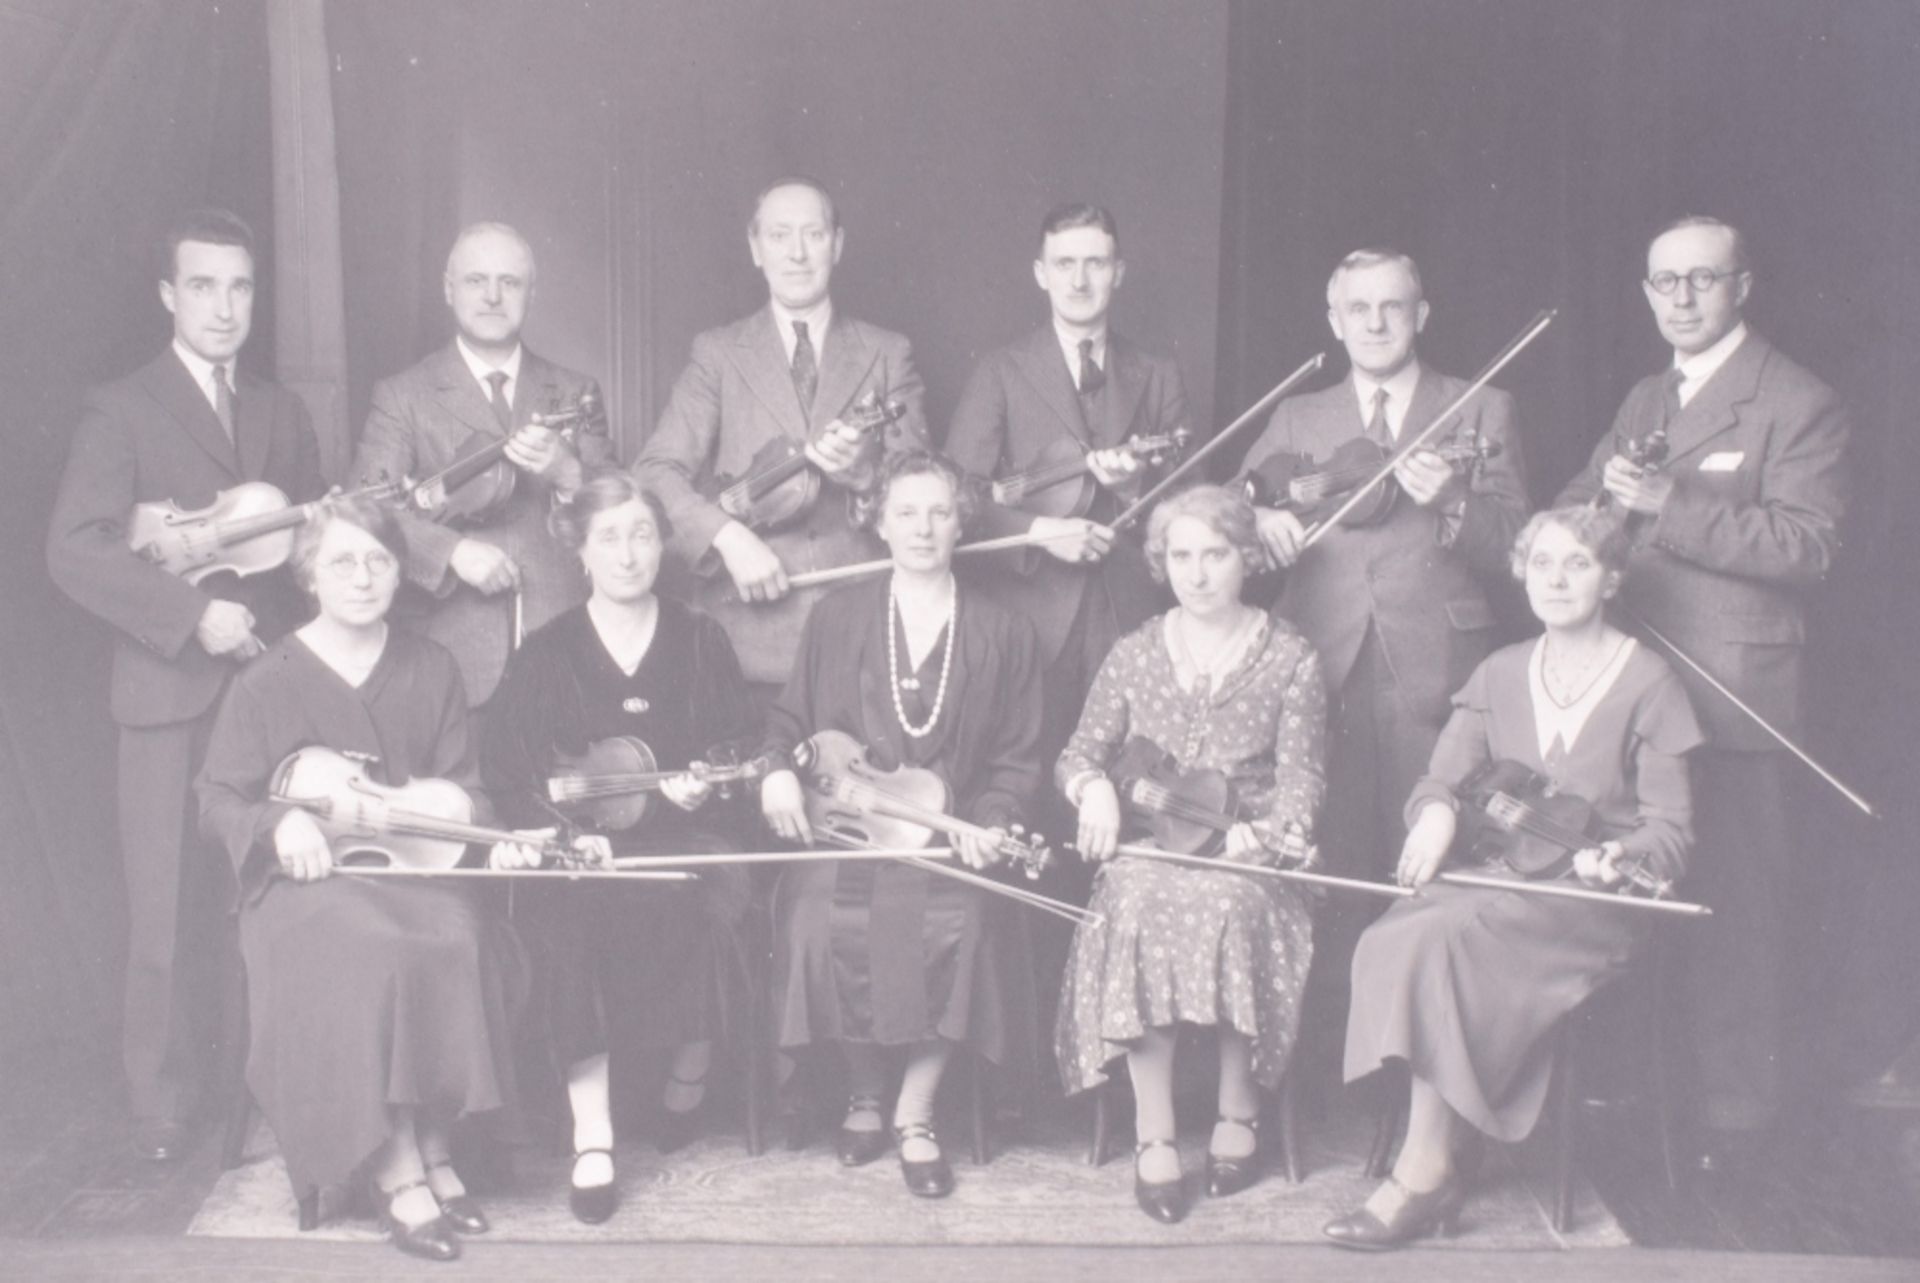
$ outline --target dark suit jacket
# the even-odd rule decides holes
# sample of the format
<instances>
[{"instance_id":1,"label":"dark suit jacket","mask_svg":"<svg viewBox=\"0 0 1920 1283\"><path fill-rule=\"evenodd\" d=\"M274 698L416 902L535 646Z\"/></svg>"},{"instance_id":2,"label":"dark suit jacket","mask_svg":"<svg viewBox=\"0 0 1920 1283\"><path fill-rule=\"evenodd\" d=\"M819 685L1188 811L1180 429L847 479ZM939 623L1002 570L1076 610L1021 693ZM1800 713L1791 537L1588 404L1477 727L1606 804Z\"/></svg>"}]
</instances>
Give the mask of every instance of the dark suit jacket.
<instances>
[{"instance_id":1,"label":"dark suit jacket","mask_svg":"<svg viewBox=\"0 0 1920 1283\"><path fill-rule=\"evenodd\" d=\"M1034 466L1039 453L1064 436L1073 438L1089 451L1111 447L1135 436L1163 434L1186 425L1184 391L1176 363L1140 351L1118 334L1108 333L1104 416L1089 424L1053 326L1047 324L1023 341L986 354L972 373L953 416L944 449L964 470L981 477L998 479ZM1139 524L1097 568L1077 569L1035 547L1003 560L982 577L984 588L1014 611L1033 620L1040 632L1045 660L1054 662L1085 594L1094 586L1109 595L1120 636L1152 614L1159 597L1142 557ZM1027 531L1034 518L1021 510L987 504L968 538L987 538ZM1110 496L1093 517L1118 515L1120 496Z\"/></svg>"},{"instance_id":2,"label":"dark suit jacket","mask_svg":"<svg viewBox=\"0 0 1920 1283\"><path fill-rule=\"evenodd\" d=\"M739 321L697 335L689 363L676 381L668 404L635 465L641 482L662 499L674 529L672 549L699 574L693 594L698 607L721 623L738 651L744 674L751 682L784 683L791 669L804 622L821 589L797 590L775 604L733 601L732 584L712 550L713 536L732 519L700 491L719 476L744 477L755 454L769 442L784 438L803 444L870 390L905 404L905 416L886 430L868 456L927 444L923 388L906 338L837 312L820 350L819 380L810 414L802 410L771 309L765 308ZM808 515L774 532L759 532L791 574L886 556L883 544L849 523L849 491L826 483ZM862 465L849 480L856 486L871 479L872 467Z\"/></svg>"},{"instance_id":3,"label":"dark suit jacket","mask_svg":"<svg viewBox=\"0 0 1920 1283\"><path fill-rule=\"evenodd\" d=\"M483 705L497 685L511 646L512 593L486 596L459 580L449 567L452 551L467 536L503 547L522 570L523 628L529 633L585 598L587 587L578 559L549 535L545 521L553 503L551 486L523 472L518 476L512 497L483 524L457 527L407 513L401 519L408 546L406 578L432 596L433 604L402 609L419 620L420 629L455 654L471 706ZM357 485L407 477L420 481L448 466L471 444L499 441L504 435L485 394L453 342L418 363L377 384L353 465ZM574 433L575 448L585 466L607 463L613 456L597 382L524 350L512 407L516 430L534 414L569 407L590 392L598 405L590 421Z\"/></svg>"},{"instance_id":4,"label":"dark suit jacket","mask_svg":"<svg viewBox=\"0 0 1920 1283\"><path fill-rule=\"evenodd\" d=\"M1415 715L1437 727L1446 721L1451 698L1492 647L1494 617L1482 582L1509 576L1511 545L1528 512L1523 461L1509 394L1489 386L1463 407L1456 428L1442 428L1441 440L1476 432L1498 450L1475 475L1456 529L1435 509L1419 507L1401 494L1386 520L1368 527L1337 526L1290 569L1277 610L1304 631L1320 656L1331 691L1340 691L1370 627L1375 630L1394 680ZM1275 451L1291 451L1323 462L1341 444L1366 432L1351 378L1329 388L1283 401L1245 460L1250 471ZM1402 439L1420 430L1466 389L1466 382L1423 367L1402 426Z\"/></svg>"},{"instance_id":5,"label":"dark suit jacket","mask_svg":"<svg viewBox=\"0 0 1920 1283\"><path fill-rule=\"evenodd\" d=\"M305 406L292 392L239 371L237 379L237 447L171 347L148 366L88 392L53 512L47 550L49 573L64 593L117 630L111 685L111 715L124 727L153 727L191 720L211 708L235 662L206 654L195 638L196 625L215 596L243 602L255 613L257 634L269 642L311 613L283 569L245 578L219 573L194 586L135 555L128 547L127 526L134 503L170 500L186 511L208 506L221 490L250 479L274 484L295 504L317 497L323 489L316 442Z\"/></svg>"},{"instance_id":6,"label":"dark suit jacket","mask_svg":"<svg viewBox=\"0 0 1920 1283\"><path fill-rule=\"evenodd\" d=\"M1843 457L1850 425L1835 392L1756 333L1751 333L1668 426L1671 496L1657 520L1636 520L1636 545L1621 594L1621 602L1661 631L1788 736L1799 733L1805 590L1827 576L1848 494ZM1601 471L1623 442L1640 439L1665 416L1663 373L1636 383L1588 463L1559 496L1558 504L1588 501L1600 488ZM1775 742L1685 666L1675 663L1714 746L1737 750L1774 749Z\"/></svg>"}]
</instances>

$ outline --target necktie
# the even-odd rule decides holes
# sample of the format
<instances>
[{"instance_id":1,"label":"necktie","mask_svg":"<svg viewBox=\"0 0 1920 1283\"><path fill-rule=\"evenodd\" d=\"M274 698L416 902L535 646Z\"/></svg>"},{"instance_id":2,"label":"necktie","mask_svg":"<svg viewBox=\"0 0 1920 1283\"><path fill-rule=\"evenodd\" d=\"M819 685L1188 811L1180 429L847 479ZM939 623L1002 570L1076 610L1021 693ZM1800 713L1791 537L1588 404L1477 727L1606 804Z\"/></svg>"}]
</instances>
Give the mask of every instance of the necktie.
<instances>
[{"instance_id":1,"label":"necktie","mask_svg":"<svg viewBox=\"0 0 1920 1283\"><path fill-rule=\"evenodd\" d=\"M1105 380L1104 372L1093 358L1093 339L1083 337L1078 344L1079 359L1078 390L1084 396L1090 396L1096 393L1103 387Z\"/></svg>"},{"instance_id":2,"label":"necktie","mask_svg":"<svg viewBox=\"0 0 1920 1283\"><path fill-rule=\"evenodd\" d=\"M791 371L796 391L804 409L810 410L817 390L819 375L815 350L810 340L807 322L795 321L793 327L795 340Z\"/></svg>"},{"instance_id":3,"label":"necktie","mask_svg":"<svg viewBox=\"0 0 1920 1283\"><path fill-rule=\"evenodd\" d=\"M1385 446L1392 446L1394 442L1386 411L1389 395L1386 387L1378 387L1373 398L1373 411L1366 430L1370 438Z\"/></svg>"},{"instance_id":4,"label":"necktie","mask_svg":"<svg viewBox=\"0 0 1920 1283\"><path fill-rule=\"evenodd\" d=\"M230 441L235 441L235 403L234 392L228 380L225 364L217 364L212 368L215 390L215 410L217 418Z\"/></svg>"},{"instance_id":5,"label":"necktie","mask_svg":"<svg viewBox=\"0 0 1920 1283\"><path fill-rule=\"evenodd\" d=\"M1680 398L1680 389L1686 380L1683 371L1676 367L1667 374L1664 391L1664 421L1669 424L1678 417L1683 408Z\"/></svg>"},{"instance_id":6,"label":"necktie","mask_svg":"<svg viewBox=\"0 0 1920 1283\"><path fill-rule=\"evenodd\" d=\"M512 411L504 392L509 376L504 370L493 370L486 377L491 390L489 401L494 414L503 431L510 433L512 429Z\"/></svg>"}]
</instances>

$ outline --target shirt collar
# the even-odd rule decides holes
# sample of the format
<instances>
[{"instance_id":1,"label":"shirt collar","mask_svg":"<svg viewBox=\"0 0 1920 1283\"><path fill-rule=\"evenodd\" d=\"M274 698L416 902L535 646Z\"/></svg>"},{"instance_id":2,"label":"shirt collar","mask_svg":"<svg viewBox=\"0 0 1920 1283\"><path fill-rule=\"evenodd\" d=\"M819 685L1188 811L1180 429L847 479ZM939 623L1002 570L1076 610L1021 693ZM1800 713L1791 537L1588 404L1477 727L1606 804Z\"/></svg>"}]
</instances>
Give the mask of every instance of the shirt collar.
<instances>
[{"instance_id":1,"label":"shirt collar","mask_svg":"<svg viewBox=\"0 0 1920 1283\"><path fill-rule=\"evenodd\" d=\"M772 314L789 363L791 364L797 343L792 324L797 321L806 323L810 342L818 360L832 322L833 310L830 294L811 308L801 312L791 311L776 300L769 299Z\"/></svg>"},{"instance_id":2,"label":"shirt collar","mask_svg":"<svg viewBox=\"0 0 1920 1283\"><path fill-rule=\"evenodd\" d=\"M1108 330L1103 323L1096 333L1083 336L1072 334L1056 320L1053 325L1053 330L1060 345L1069 370L1077 377L1079 370L1079 345L1082 337L1090 338L1093 342L1092 355L1095 364L1104 372L1107 366Z\"/></svg>"},{"instance_id":3,"label":"shirt collar","mask_svg":"<svg viewBox=\"0 0 1920 1283\"><path fill-rule=\"evenodd\" d=\"M173 350L195 383L209 403L217 409L217 401L213 383L213 371L215 364L189 348L176 337L173 342ZM232 361L221 363L227 366L228 387L233 388L237 386L237 372Z\"/></svg>"},{"instance_id":4,"label":"shirt collar","mask_svg":"<svg viewBox=\"0 0 1920 1283\"><path fill-rule=\"evenodd\" d=\"M506 361L497 366L488 364L466 344L464 336L456 336L456 346L465 364L481 388L484 396L491 397L491 387L487 377L497 369L507 374L507 381L502 393L510 405L513 401L525 347L518 342Z\"/></svg>"},{"instance_id":5,"label":"shirt collar","mask_svg":"<svg viewBox=\"0 0 1920 1283\"><path fill-rule=\"evenodd\" d=\"M1388 393L1386 411L1389 428L1396 438L1410 406L1413 394L1421 375L1420 361L1416 358L1383 382L1356 369L1352 378L1363 423L1370 422L1373 414L1373 403L1376 391L1384 387Z\"/></svg>"},{"instance_id":6,"label":"shirt collar","mask_svg":"<svg viewBox=\"0 0 1920 1283\"><path fill-rule=\"evenodd\" d=\"M1706 350L1689 356L1683 356L1676 351L1674 367L1680 371L1682 376L1681 397L1686 399L1716 373L1731 357L1748 335L1748 328L1743 320Z\"/></svg>"}]
</instances>

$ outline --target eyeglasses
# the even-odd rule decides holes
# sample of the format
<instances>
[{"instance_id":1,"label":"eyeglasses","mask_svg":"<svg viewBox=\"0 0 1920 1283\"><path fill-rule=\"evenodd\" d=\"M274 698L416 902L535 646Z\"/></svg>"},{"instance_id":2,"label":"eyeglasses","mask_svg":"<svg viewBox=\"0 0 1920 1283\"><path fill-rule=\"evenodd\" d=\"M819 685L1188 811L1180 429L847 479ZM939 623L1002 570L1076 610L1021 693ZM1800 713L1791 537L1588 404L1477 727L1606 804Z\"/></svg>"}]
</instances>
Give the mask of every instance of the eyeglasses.
<instances>
[{"instance_id":1,"label":"eyeglasses","mask_svg":"<svg viewBox=\"0 0 1920 1283\"><path fill-rule=\"evenodd\" d=\"M348 580L354 577L358 569L364 566L371 578L378 579L394 571L398 564L396 558L388 552L376 549L367 553L363 557L350 553L342 553L323 562L322 567L331 576L340 580Z\"/></svg>"},{"instance_id":2,"label":"eyeglasses","mask_svg":"<svg viewBox=\"0 0 1920 1283\"><path fill-rule=\"evenodd\" d=\"M1745 269L1737 269L1721 272L1702 267L1683 274L1667 271L1656 272L1645 281L1657 294L1670 295L1676 291L1681 281L1685 280L1695 293L1704 293L1713 289L1719 281L1743 274Z\"/></svg>"}]
</instances>

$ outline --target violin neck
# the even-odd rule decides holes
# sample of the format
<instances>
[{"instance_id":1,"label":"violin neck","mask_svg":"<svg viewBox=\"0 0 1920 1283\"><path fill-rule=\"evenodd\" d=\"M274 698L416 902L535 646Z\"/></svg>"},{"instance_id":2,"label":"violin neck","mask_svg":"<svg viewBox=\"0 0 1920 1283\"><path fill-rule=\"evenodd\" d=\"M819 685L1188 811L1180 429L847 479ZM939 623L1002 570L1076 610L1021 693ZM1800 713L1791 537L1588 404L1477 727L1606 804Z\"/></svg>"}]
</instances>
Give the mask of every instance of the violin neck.
<instances>
[{"instance_id":1,"label":"violin neck","mask_svg":"<svg viewBox=\"0 0 1920 1283\"><path fill-rule=\"evenodd\" d=\"M293 506L273 512L219 522L215 527L216 542L223 547L241 543L278 531L303 524L319 505L311 503Z\"/></svg>"},{"instance_id":2,"label":"violin neck","mask_svg":"<svg viewBox=\"0 0 1920 1283\"><path fill-rule=\"evenodd\" d=\"M1064 460L1025 472L1015 473L995 483L993 488L997 502L1015 502L1031 493L1089 472L1089 466L1084 456L1071 460Z\"/></svg>"},{"instance_id":3,"label":"violin neck","mask_svg":"<svg viewBox=\"0 0 1920 1283\"><path fill-rule=\"evenodd\" d=\"M755 501L804 470L809 462L804 450L796 452L743 481L741 485L748 501Z\"/></svg>"},{"instance_id":4,"label":"violin neck","mask_svg":"<svg viewBox=\"0 0 1920 1283\"><path fill-rule=\"evenodd\" d=\"M387 828L398 834L490 845L502 842L522 842L526 840L523 836L507 830L469 824L398 809L390 809L386 816Z\"/></svg>"},{"instance_id":5,"label":"violin neck","mask_svg":"<svg viewBox=\"0 0 1920 1283\"><path fill-rule=\"evenodd\" d=\"M1130 796L1136 804L1149 811L1200 824L1215 831L1224 832L1240 821L1233 816L1196 805L1178 797L1168 787L1149 781L1136 781L1130 791Z\"/></svg>"},{"instance_id":6,"label":"violin neck","mask_svg":"<svg viewBox=\"0 0 1920 1283\"><path fill-rule=\"evenodd\" d=\"M923 807L883 791L873 786L842 778L836 791L844 800L877 814L906 821L953 836L990 837L989 831L943 812Z\"/></svg>"},{"instance_id":7,"label":"violin neck","mask_svg":"<svg viewBox=\"0 0 1920 1283\"><path fill-rule=\"evenodd\" d=\"M440 472L430 477L417 488L426 489L438 484L449 494L459 489L504 459L507 442L504 438L454 462Z\"/></svg>"}]
</instances>

